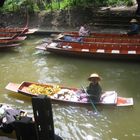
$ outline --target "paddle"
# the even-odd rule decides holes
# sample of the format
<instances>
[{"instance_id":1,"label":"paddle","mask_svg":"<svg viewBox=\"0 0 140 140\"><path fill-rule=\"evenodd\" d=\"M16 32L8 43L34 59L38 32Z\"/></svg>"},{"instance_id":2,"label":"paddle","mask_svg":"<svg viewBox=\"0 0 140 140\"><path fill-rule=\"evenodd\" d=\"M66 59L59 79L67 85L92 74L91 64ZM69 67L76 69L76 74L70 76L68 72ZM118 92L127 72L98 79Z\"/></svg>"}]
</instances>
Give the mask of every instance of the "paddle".
<instances>
[{"instance_id":1,"label":"paddle","mask_svg":"<svg viewBox=\"0 0 140 140\"><path fill-rule=\"evenodd\" d=\"M90 96L87 92L85 88L84 87L83 85L82 88L86 94L89 98L89 100L92 106L95 111L95 114L99 114L99 113L93 101Z\"/></svg>"}]
</instances>

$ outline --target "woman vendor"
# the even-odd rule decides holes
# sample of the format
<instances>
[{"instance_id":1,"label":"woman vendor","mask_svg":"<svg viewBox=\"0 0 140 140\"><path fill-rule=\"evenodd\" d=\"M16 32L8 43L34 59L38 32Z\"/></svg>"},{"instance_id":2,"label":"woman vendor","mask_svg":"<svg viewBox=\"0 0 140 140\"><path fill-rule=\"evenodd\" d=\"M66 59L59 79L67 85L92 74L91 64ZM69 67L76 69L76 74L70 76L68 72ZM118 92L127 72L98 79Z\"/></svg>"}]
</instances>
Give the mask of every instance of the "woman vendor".
<instances>
[{"instance_id":1,"label":"woman vendor","mask_svg":"<svg viewBox=\"0 0 140 140\"><path fill-rule=\"evenodd\" d=\"M89 82L90 80L90 83L88 87L87 88L87 93L88 93L90 97L88 98L90 98L95 102L99 102L100 100L101 95L102 93L102 89L99 83L100 79L101 80L100 76L96 73L94 73L90 75L88 79Z\"/></svg>"}]
</instances>

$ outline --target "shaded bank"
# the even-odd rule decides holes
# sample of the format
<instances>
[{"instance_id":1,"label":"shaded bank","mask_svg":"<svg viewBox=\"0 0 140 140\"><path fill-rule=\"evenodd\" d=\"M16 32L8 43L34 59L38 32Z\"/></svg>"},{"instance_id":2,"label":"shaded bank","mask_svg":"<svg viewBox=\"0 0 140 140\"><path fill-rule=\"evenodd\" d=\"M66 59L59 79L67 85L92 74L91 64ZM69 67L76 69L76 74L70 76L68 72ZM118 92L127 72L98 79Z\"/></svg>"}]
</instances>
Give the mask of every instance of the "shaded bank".
<instances>
[{"instance_id":1,"label":"shaded bank","mask_svg":"<svg viewBox=\"0 0 140 140\"><path fill-rule=\"evenodd\" d=\"M68 10L61 10L53 12L44 12L32 13L28 14L28 18L27 20L27 16L25 12L21 13L4 13L0 15L0 20L1 18L0 24L1 26L10 27L24 27L27 21L28 19L29 26L31 28L37 28L35 27L50 29L54 29L52 30L58 29L62 27L66 29L68 28L77 29L78 29L81 24L86 23L88 23L92 26L90 27L94 29L97 27L104 25L105 27L106 28L113 25L114 24L120 24L120 28L123 21L123 25L127 25L130 19L134 17L135 17L136 6L132 6L134 7L123 7L113 8L109 7L91 8L84 8L78 7L80 8L75 8ZM114 23L111 23L109 24L110 21L108 20L115 20ZM108 23L104 23L108 21ZM119 21L118 23L116 22Z\"/></svg>"}]
</instances>

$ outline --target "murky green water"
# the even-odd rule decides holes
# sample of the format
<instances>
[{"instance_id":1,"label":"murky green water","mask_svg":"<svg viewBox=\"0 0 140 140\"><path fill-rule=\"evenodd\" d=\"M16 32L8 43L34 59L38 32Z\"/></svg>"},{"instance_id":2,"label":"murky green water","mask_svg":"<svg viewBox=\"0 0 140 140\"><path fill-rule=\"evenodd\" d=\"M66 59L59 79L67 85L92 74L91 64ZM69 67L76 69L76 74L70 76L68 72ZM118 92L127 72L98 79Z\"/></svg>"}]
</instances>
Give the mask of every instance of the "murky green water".
<instances>
[{"instance_id":1,"label":"murky green water","mask_svg":"<svg viewBox=\"0 0 140 140\"><path fill-rule=\"evenodd\" d=\"M72 58L54 55L49 53L37 50L35 48L40 41L45 37L31 36L26 40L24 41L22 46L18 48L8 51L0 52L0 96L1 102L8 103L20 108L25 109L32 115L32 111L31 98L11 92L6 90L5 87L9 82L13 82L20 83L23 81L28 81L45 83L48 82L61 84L66 86L79 87L82 85L86 86L88 83L87 78L92 72L97 72L101 75L102 79L101 84L104 90L115 90L119 96L130 97L134 98L134 107L97 107L100 113L99 116L92 113L92 107L87 107L64 105L58 105L60 104L53 105L53 111L55 130L56 134L60 135L64 140L140 140L140 118L139 120L140 112L140 85L140 67L139 63L119 62L113 61L97 60L74 58Z\"/></svg>"}]
</instances>

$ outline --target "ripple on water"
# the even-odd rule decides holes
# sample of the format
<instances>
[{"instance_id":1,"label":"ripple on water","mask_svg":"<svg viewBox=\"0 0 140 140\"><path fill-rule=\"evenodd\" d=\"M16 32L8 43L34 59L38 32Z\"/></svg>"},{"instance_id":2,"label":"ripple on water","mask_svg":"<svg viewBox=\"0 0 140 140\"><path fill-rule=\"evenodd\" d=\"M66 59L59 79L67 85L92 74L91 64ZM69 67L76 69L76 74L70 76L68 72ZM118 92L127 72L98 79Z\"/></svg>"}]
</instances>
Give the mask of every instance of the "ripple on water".
<instances>
[{"instance_id":1,"label":"ripple on water","mask_svg":"<svg viewBox=\"0 0 140 140\"><path fill-rule=\"evenodd\" d=\"M110 133L109 126L110 122L108 121L107 117L100 115L101 116L96 116L89 114L89 110L86 108L66 106L62 106L56 105L53 107L54 111L54 120L55 128L56 126L55 132L67 140L103 140L104 135L108 133Z\"/></svg>"}]
</instances>

